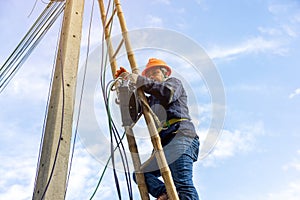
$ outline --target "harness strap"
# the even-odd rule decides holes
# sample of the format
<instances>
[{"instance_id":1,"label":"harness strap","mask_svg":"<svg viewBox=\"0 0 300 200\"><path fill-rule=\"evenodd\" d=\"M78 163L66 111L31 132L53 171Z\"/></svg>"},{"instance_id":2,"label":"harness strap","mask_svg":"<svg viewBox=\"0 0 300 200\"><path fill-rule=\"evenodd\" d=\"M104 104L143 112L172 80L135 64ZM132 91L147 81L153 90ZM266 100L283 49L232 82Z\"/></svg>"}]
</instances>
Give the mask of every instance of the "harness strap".
<instances>
[{"instance_id":1,"label":"harness strap","mask_svg":"<svg viewBox=\"0 0 300 200\"><path fill-rule=\"evenodd\" d=\"M178 122L189 120L186 118L174 118L172 119L171 119L163 123L162 126L161 126L157 129L158 131L159 132L165 128L168 128L172 125Z\"/></svg>"}]
</instances>

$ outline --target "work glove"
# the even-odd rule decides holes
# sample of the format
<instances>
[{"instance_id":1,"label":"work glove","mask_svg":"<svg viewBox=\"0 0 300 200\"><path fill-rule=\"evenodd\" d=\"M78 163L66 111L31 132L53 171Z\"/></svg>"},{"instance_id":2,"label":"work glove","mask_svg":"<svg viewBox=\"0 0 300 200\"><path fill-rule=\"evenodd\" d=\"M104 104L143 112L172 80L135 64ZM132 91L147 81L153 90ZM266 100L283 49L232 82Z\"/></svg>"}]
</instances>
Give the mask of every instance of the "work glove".
<instances>
[{"instance_id":1,"label":"work glove","mask_svg":"<svg viewBox=\"0 0 300 200\"><path fill-rule=\"evenodd\" d=\"M132 84L136 84L138 76L138 74L130 73L124 68L122 67L119 68L121 69L118 69L114 75L116 79L117 78L120 77L124 79L125 80L129 80Z\"/></svg>"},{"instance_id":2,"label":"work glove","mask_svg":"<svg viewBox=\"0 0 300 200\"><path fill-rule=\"evenodd\" d=\"M124 77L128 76L129 72L126 71L128 70L124 69L126 68L120 67L121 68L117 70L114 75L116 79L117 78L119 77L126 78Z\"/></svg>"}]
</instances>

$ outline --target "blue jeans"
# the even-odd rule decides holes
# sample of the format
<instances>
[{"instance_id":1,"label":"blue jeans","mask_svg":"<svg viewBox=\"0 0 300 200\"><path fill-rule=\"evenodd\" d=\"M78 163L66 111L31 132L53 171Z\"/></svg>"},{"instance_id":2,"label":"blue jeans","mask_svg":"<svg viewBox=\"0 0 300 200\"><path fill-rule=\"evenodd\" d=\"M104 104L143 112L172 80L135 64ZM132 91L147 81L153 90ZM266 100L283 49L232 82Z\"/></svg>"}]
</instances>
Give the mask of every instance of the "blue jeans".
<instances>
[{"instance_id":1,"label":"blue jeans","mask_svg":"<svg viewBox=\"0 0 300 200\"><path fill-rule=\"evenodd\" d=\"M199 150L199 142L198 138L193 138L177 134L172 140L169 144L164 147L164 152L171 171L173 180L179 196L179 200L199 200L198 194L194 186L192 178L193 176L193 162L197 161ZM159 168L157 164L156 159L153 159L149 165L144 169L144 173L145 179L147 185L148 191L152 196L156 198L166 191L164 183L159 179L158 179L161 175ZM134 182L135 180L135 176L134 174Z\"/></svg>"}]
</instances>

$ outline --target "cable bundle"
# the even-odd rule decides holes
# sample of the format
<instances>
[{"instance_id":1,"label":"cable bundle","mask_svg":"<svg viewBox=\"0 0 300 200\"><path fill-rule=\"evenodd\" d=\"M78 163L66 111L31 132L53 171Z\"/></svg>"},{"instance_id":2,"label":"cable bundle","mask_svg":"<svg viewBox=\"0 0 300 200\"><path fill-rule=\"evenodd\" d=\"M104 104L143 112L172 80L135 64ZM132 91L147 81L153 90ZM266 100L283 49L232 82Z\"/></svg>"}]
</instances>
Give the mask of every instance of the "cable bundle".
<instances>
[{"instance_id":1,"label":"cable bundle","mask_svg":"<svg viewBox=\"0 0 300 200\"><path fill-rule=\"evenodd\" d=\"M65 6L65 2L50 1L50 2L27 33L21 41L17 46L13 52L1 67L0 70L0 92L2 92L9 82L20 68L25 61L29 56L34 49L59 16L63 11Z\"/></svg>"}]
</instances>

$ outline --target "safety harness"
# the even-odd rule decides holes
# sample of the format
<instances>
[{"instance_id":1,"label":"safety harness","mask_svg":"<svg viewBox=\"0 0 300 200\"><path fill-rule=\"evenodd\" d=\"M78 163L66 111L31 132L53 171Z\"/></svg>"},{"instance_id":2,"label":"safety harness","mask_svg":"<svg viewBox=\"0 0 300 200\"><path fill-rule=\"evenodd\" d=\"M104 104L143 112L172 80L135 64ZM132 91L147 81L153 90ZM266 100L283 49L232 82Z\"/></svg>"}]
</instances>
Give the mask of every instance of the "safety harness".
<instances>
[{"instance_id":1,"label":"safety harness","mask_svg":"<svg viewBox=\"0 0 300 200\"><path fill-rule=\"evenodd\" d=\"M174 118L169 120L168 120L162 123L162 125L157 129L158 131L159 132L165 129L170 127L172 125L179 122L189 120L186 118Z\"/></svg>"}]
</instances>

